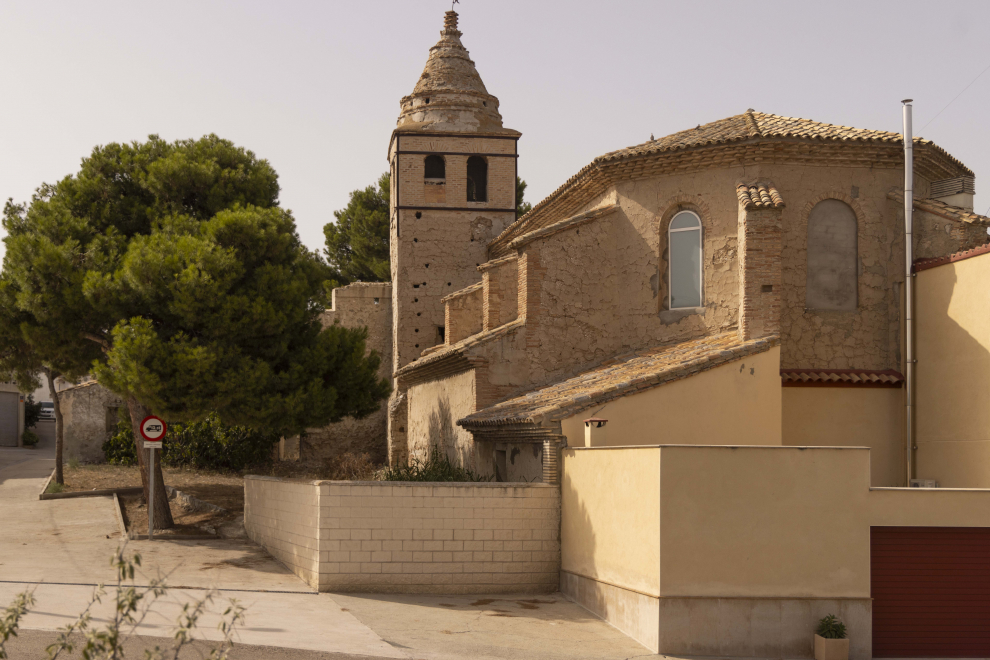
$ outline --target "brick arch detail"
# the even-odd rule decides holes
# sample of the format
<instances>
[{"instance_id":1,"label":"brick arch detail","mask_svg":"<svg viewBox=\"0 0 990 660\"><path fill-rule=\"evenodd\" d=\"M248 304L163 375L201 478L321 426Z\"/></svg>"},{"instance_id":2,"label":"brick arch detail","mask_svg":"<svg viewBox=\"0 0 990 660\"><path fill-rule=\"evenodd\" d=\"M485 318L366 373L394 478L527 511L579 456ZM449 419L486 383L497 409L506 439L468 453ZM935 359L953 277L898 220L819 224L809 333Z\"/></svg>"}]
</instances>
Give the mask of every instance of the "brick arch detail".
<instances>
[{"instance_id":1,"label":"brick arch detail","mask_svg":"<svg viewBox=\"0 0 990 660\"><path fill-rule=\"evenodd\" d=\"M675 195L667 200L662 213L655 216L652 224L654 232L659 233L666 230L666 226L678 212L686 210L696 213L701 221L704 235L711 229L711 210L708 204L699 196Z\"/></svg>"},{"instance_id":2,"label":"brick arch detail","mask_svg":"<svg viewBox=\"0 0 990 660\"><path fill-rule=\"evenodd\" d=\"M841 201L845 203L853 210L857 220L857 231L861 230L866 222L866 212L859 202L840 190L830 190L822 193L811 199L803 208L801 218L802 224L806 227L811 212L816 205L821 202L829 199L833 199Z\"/></svg>"}]
</instances>

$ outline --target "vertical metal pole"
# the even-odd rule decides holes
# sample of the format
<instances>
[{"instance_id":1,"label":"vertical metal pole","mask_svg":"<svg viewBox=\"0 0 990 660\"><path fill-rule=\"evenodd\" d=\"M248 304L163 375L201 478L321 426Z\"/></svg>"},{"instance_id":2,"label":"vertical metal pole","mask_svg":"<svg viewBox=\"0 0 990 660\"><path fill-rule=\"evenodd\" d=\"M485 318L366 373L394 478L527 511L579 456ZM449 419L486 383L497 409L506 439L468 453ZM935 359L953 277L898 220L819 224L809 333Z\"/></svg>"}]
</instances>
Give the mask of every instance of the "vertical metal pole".
<instances>
[{"instance_id":1,"label":"vertical metal pole","mask_svg":"<svg viewBox=\"0 0 990 660\"><path fill-rule=\"evenodd\" d=\"M906 359L906 485L910 487L910 482L913 477L913 391L915 363L913 341L913 281L914 277L913 268L913 160L912 99L903 100L903 132L905 159L904 180L905 261L905 335Z\"/></svg>"},{"instance_id":2,"label":"vertical metal pole","mask_svg":"<svg viewBox=\"0 0 990 660\"><path fill-rule=\"evenodd\" d=\"M153 537L153 523L155 495L155 472L154 468L155 456L155 449L150 447L149 451L150 455L149 466L149 490L148 513L148 537L150 541Z\"/></svg>"}]
</instances>

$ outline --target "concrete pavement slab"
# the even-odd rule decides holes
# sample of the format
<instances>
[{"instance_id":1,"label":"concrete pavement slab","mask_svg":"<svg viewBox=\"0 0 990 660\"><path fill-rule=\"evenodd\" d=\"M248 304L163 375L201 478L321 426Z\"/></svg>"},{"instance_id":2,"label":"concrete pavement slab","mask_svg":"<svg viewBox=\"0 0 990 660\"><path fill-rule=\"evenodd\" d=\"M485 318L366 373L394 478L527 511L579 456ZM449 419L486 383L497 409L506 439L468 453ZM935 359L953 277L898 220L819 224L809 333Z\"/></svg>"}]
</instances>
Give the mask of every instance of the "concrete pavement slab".
<instances>
[{"instance_id":1,"label":"concrete pavement slab","mask_svg":"<svg viewBox=\"0 0 990 660\"><path fill-rule=\"evenodd\" d=\"M426 660L593 659L615 660L650 656L646 648L561 596L406 596L318 594L257 545L247 540L168 541L129 541L126 552L142 554L140 585L150 576L165 575L172 589L137 632L155 638L169 635L182 604L202 595L205 589L219 589L223 598L236 597L247 607L247 619L239 638L243 645L331 653L328 657L411 658ZM37 450L0 450L0 608L17 594L33 586L39 604L25 622L25 630L51 631L69 622L86 607L96 583L116 580L109 559L124 539L120 538L110 497L39 501L37 495L54 464L45 447ZM216 640L215 616L205 618L199 633Z\"/></svg>"},{"instance_id":2,"label":"concrete pavement slab","mask_svg":"<svg viewBox=\"0 0 990 660\"><path fill-rule=\"evenodd\" d=\"M403 648L414 658L426 660L452 660L466 658L477 660L499 660L539 658L547 660L621 660L654 656L643 646L558 593L553 595L485 596L363 595L333 594L334 600L394 646Z\"/></svg>"},{"instance_id":3,"label":"concrete pavement slab","mask_svg":"<svg viewBox=\"0 0 990 660\"><path fill-rule=\"evenodd\" d=\"M389 656L375 656L313 651L266 646L255 646L239 644L233 647L228 656L229 660L384 660ZM56 640L56 633L47 631L23 630L17 637L9 640L6 647L12 660L40 660L48 657L45 648ZM133 636L125 641L124 646L125 658L143 658L145 650L153 649L157 646L163 649L170 648L172 640L168 638L141 636ZM208 657L212 647L209 643L195 642L180 653L179 660L203 660ZM71 655L61 655L67 660L76 660L81 657L78 652Z\"/></svg>"},{"instance_id":4,"label":"concrete pavement slab","mask_svg":"<svg viewBox=\"0 0 990 660\"><path fill-rule=\"evenodd\" d=\"M232 597L245 608L245 621L238 627L235 641L242 644L280 647L390 658L407 658L406 654L385 642L351 614L341 609L330 596L323 594L296 594L223 591L218 593L200 622L194 635L199 640L218 641L223 638L217 628L221 613ZM10 603L19 592L32 589L37 602L22 623L25 629L54 631L74 621L93 599L94 587L46 584L29 585L0 582L0 603ZM173 634L184 604L204 597L205 590L172 589L159 599L147 602L148 614L133 632L139 636L169 637ZM114 613L113 587L107 587L107 594L90 609L93 627L104 627Z\"/></svg>"}]
</instances>

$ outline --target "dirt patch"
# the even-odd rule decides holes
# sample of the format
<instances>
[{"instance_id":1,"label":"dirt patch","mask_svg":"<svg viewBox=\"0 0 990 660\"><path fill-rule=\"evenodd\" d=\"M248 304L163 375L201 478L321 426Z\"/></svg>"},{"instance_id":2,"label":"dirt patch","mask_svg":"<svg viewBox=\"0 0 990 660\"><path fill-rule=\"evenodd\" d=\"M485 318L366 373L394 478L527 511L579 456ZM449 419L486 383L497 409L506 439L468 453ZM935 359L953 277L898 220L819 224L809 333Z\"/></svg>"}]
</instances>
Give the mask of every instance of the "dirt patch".
<instances>
[{"instance_id":1,"label":"dirt patch","mask_svg":"<svg viewBox=\"0 0 990 660\"><path fill-rule=\"evenodd\" d=\"M210 511L188 511L173 500L170 504L175 527L162 534L191 535L215 534L219 526L243 515L244 503L244 480L241 474L220 473L186 468L162 468L165 484L195 498L223 508L224 512ZM352 454L348 453L318 464L291 462L277 462L267 469L252 469L248 473L300 480L372 480L381 466L373 463L367 454ZM137 466L120 466L101 464L88 464L75 467L64 467L65 484L63 493L142 486L141 475ZM120 497L124 510L125 524L129 530L141 534L147 533L147 510L140 494Z\"/></svg>"},{"instance_id":2,"label":"dirt patch","mask_svg":"<svg viewBox=\"0 0 990 660\"><path fill-rule=\"evenodd\" d=\"M186 494L224 509L226 511L189 511L173 501L171 506L175 527L161 534L176 535L193 535L214 534L220 525L243 515L243 476L179 468L163 468L163 476L166 484ZM137 466L83 465L76 468L65 467L65 491L72 492L141 486L141 475ZM143 534L147 532L148 518L142 495L128 495L120 498L124 507L125 523L130 531Z\"/></svg>"}]
</instances>

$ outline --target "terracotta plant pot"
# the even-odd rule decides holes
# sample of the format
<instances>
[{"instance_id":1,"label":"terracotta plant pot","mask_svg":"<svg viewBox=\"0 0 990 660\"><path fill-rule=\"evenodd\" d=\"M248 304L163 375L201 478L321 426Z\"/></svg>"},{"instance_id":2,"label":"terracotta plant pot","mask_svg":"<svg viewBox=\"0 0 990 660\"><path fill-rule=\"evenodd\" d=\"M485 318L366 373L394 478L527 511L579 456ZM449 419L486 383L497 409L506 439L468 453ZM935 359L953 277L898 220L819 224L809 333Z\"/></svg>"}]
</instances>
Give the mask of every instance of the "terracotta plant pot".
<instances>
[{"instance_id":1,"label":"terracotta plant pot","mask_svg":"<svg viewBox=\"0 0 990 660\"><path fill-rule=\"evenodd\" d=\"M816 634L814 637L814 656L815 660L848 660L849 656L849 639L826 639Z\"/></svg>"}]
</instances>

